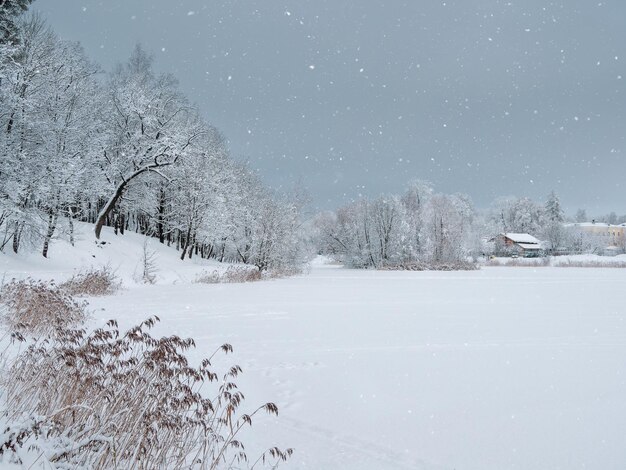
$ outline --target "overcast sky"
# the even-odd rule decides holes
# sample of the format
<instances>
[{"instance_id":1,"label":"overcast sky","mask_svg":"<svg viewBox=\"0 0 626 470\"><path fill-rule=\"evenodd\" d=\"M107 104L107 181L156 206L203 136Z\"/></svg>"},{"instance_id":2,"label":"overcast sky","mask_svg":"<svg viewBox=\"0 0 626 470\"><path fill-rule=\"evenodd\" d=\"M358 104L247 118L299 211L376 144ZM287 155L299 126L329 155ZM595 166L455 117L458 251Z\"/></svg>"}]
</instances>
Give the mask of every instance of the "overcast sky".
<instances>
[{"instance_id":1,"label":"overcast sky","mask_svg":"<svg viewBox=\"0 0 626 470\"><path fill-rule=\"evenodd\" d=\"M411 178L429 179L439 191L468 193L479 207L486 207L494 197L506 195L528 196L542 200L554 188L570 213L583 206L593 212L626 211L626 0L448 0L444 1L326 0L235 0L231 1L179 0L36 0L32 9L41 11L63 38L81 41L89 55L107 69L128 57L136 41L155 53L157 69L174 73L191 99L197 103L210 122L226 134L234 157L247 159L273 187L292 187L298 180L308 188L318 208L332 208L358 196L402 191Z\"/></svg>"}]
</instances>

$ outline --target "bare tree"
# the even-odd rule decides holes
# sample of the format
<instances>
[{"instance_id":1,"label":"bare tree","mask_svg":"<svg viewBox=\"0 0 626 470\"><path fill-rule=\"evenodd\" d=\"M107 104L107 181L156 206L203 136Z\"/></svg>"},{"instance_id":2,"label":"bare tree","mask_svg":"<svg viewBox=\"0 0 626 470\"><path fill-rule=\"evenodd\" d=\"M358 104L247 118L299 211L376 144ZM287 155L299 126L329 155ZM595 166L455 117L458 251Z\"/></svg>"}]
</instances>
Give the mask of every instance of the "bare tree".
<instances>
[{"instance_id":1,"label":"bare tree","mask_svg":"<svg viewBox=\"0 0 626 470\"><path fill-rule=\"evenodd\" d=\"M145 174L152 173L163 176L161 169L174 164L185 155L205 129L198 117L195 109L189 105L177 88L176 80L169 75L155 76L152 71L152 58L138 45L127 63L118 67L112 76L108 88L109 113L110 117L107 128L109 135L108 143L103 150L103 158L106 178L110 191L96 221L95 234L99 239L102 227L115 206L129 186Z\"/></svg>"}]
</instances>

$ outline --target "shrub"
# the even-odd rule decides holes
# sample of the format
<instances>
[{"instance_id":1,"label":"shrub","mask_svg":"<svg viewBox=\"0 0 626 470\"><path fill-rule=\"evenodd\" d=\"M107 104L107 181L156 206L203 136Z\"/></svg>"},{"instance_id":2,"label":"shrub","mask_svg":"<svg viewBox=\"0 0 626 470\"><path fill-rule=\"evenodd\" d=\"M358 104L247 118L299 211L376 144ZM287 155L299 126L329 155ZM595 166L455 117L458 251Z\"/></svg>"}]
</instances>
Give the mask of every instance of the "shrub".
<instances>
[{"instance_id":1,"label":"shrub","mask_svg":"<svg viewBox=\"0 0 626 470\"><path fill-rule=\"evenodd\" d=\"M381 270L398 271L465 271L478 270L479 266L476 264L468 261L460 260L455 261L445 262L419 262L403 263L395 265L387 266L380 268Z\"/></svg>"},{"instance_id":2,"label":"shrub","mask_svg":"<svg viewBox=\"0 0 626 470\"><path fill-rule=\"evenodd\" d=\"M92 268L86 271L75 274L67 281L59 286L71 295L78 296L84 295L91 296L101 296L113 294L120 288L120 282L117 278L112 270L107 266L100 268Z\"/></svg>"},{"instance_id":3,"label":"shrub","mask_svg":"<svg viewBox=\"0 0 626 470\"><path fill-rule=\"evenodd\" d=\"M578 268L626 268L626 262L614 260L605 261L601 260L574 260L568 259L564 260L545 257L543 258L536 258L500 259L491 259L486 261L485 265L495 267L546 267L550 266L554 267L565 268L571 267Z\"/></svg>"},{"instance_id":4,"label":"shrub","mask_svg":"<svg viewBox=\"0 0 626 470\"><path fill-rule=\"evenodd\" d=\"M543 257L541 258L510 258L505 260L496 258L494 259L489 259L485 264L486 266L495 267L548 267L551 263L551 259L548 257Z\"/></svg>"},{"instance_id":5,"label":"shrub","mask_svg":"<svg viewBox=\"0 0 626 470\"><path fill-rule=\"evenodd\" d=\"M567 267L590 268L626 268L626 261L612 261L590 260L583 260L579 261L575 260L567 260L565 261L559 261L554 264L555 267Z\"/></svg>"},{"instance_id":6,"label":"shrub","mask_svg":"<svg viewBox=\"0 0 626 470\"><path fill-rule=\"evenodd\" d=\"M191 367L184 352L195 345L193 340L174 336L157 339L147 333L159 319L153 317L121 335L114 320L89 335L83 330L60 328L52 338L32 344L12 363L5 383L9 423L22 421L26 424L9 427L0 440L0 454L22 448L34 450L51 464L65 468L228 468L248 462L244 446L237 438L241 429L251 425L255 415L261 412L278 415L276 404L267 403L248 415L240 412L244 397L234 382L242 369L235 365L220 377L212 368L212 356L202 361L199 367ZM293 449L272 448L260 457L259 461L275 465L288 459ZM232 346L225 344L215 352L232 353ZM213 384L213 390L199 391L205 384Z\"/></svg>"},{"instance_id":7,"label":"shrub","mask_svg":"<svg viewBox=\"0 0 626 470\"><path fill-rule=\"evenodd\" d=\"M4 285L0 291L0 301L4 306L3 320L10 331L18 330L37 335L47 334L61 327L69 327L83 322L86 317L86 303L80 303L76 301L66 292L52 282L47 283L30 279L14 281Z\"/></svg>"},{"instance_id":8,"label":"shrub","mask_svg":"<svg viewBox=\"0 0 626 470\"><path fill-rule=\"evenodd\" d=\"M262 279L262 275L261 271L255 268L248 267L242 266L230 266L222 275L223 282L230 283L239 283L260 281Z\"/></svg>"},{"instance_id":9,"label":"shrub","mask_svg":"<svg viewBox=\"0 0 626 470\"><path fill-rule=\"evenodd\" d=\"M300 275L309 270L311 267L298 265L299 266L286 266L276 267L269 270L265 273L265 276L270 279L277 279L295 276Z\"/></svg>"},{"instance_id":10,"label":"shrub","mask_svg":"<svg viewBox=\"0 0 626 470\"><path fill-rule=\"evenodd\" d=\"M221 273L216 270L209 272L204 271L195 278L195 283L213 284L222 283L242 283L259 281L263 279L263 275L260 270L249 266L237 266L233 265L228 267L227 270Z\"/></svg>"},{"instance_id":11,"label":"shrub","mask_svg":"<svg viewBox=\"0 0 626 470\"><path fill-rule=\"evenodd\" d=\"M216 284L221 282L221 278L220 273L216 270L210 272L204 271L199 274L194 281L194 283L211 284Z\"/></svg>"}]
</instances>

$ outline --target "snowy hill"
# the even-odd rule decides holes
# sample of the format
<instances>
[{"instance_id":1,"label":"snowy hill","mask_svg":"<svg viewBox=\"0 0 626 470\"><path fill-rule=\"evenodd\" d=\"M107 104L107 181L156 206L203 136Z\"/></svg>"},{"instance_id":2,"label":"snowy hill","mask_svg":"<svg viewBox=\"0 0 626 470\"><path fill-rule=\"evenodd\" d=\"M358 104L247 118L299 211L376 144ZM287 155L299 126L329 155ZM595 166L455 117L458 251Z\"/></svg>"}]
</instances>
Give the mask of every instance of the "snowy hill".
<instances>
[{"instance_id":1,"label":"snowy hill","mask_svg":"<svg viewBox=\"0 0 626 470\"><path fill-rule=\"evenodd\" d=\"M230 265L210 260L205 260L195 256L191 259L180 260L180 252L173 247L161 244L155 239L128 231L123 235L115 235L112 228L104 226L100 241L96 240L92 224L76 223L75 246L63 239L55 240L51 246L48 258L44 258L38 250L16 255L10 251L0 254L0 276L5 279L33 277L40 279L61 281L82 270L107 266L111 268L124 284L131 284L141 282L142 260L145 242L149 251L154 253L154 260L156 267L156 284L170 284L182 282L191 282L203 271L223 271Z\"/></svg>"}]
</instances>

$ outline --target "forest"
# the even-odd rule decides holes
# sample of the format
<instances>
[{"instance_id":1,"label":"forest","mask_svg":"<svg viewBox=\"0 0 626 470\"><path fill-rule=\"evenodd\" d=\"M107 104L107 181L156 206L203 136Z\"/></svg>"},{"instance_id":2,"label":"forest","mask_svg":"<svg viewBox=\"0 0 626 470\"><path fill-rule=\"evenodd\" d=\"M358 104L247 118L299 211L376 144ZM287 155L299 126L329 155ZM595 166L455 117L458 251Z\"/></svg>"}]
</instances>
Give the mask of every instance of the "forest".
<instances>
[{"instance_id":1,"label":"forest","mask_svg":"<svg viewBox=\"0 0 626 470\"><path fill-rule=\"evenodd\" d=\"M38 251L47 258L51 242L60 236L74 243L74 221L93 223L96 240L106 225L121 235L128 230L153 237L179 251L181 260L199 257L254 265L260 270L298 271L314 253L330 255L352 267L392 268L421 261L431 266L451 262L462 268L468 257L475 259L487 253L483 243L501 232L529 233L546 241L548 252L565 247L575 253L598 251L594 240L574 240L564 224L568 220L554 191L540 204L526 197L506 197L495 200L489 209L477 210L468 195L437 193L432 184L415 178L400 195L384 195L374 199L363 197L335 210L310 215L305 191L277 192L264 184L251 166L230 155L226 138L180 90L175 76L155 72L152 54L138 44L127 60L106 72L89 59L79 43L63 40L37 15L24 16L21 8L3 14L3 39L0 52L0 128L2 132L0 170L0 251ZM595 219L617 224L626 220L612 214ZM574 220L586 222L586 213L581 209Z\"/></svg>"},{"instance_id":2,"label":"forest","mask_svg":"<svg viewBox=\"0 0 626 470\"><path fill-rule=\"evenodd\" d=\"M224 138L218 129L205 121L199 111L179 89L175 76L155 73L151 55L138 45L127 61L106 74L87 57L79 44L59 39L41 17L31 16L16 21L10 40L3 41L0 52L0 126L2 130L0 172L0 250L10 249L14 252L37 249L46 257L52 240L60 236L73 240L73 223L77 220L95 224L94 234L97 239L104 225L113 227L119 235L128 230L150 235L179 250L181 259L197 256L247 263L264 270L298 265L303 255L297 239L302 203L295 195L280 194L265 186L248 165L231 158Z\"/></svg>"}]
</instances>

